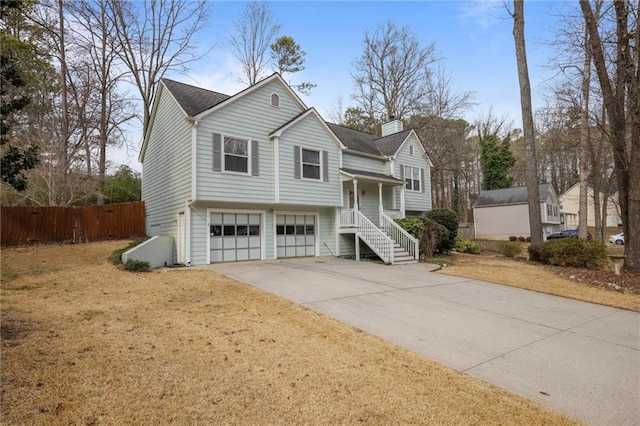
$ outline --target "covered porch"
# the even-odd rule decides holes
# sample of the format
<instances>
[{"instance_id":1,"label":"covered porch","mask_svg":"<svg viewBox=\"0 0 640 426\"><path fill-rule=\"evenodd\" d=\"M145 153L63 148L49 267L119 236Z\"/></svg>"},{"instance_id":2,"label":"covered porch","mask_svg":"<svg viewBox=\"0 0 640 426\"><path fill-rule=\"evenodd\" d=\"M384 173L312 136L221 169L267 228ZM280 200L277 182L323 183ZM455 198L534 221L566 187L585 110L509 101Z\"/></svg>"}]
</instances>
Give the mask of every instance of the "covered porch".
<instances>
[{"instance_id":1,"label":"covered porch","mask_svg":"<svg viewBox=\"0 0 640 426\"><path fill-rule=\"evenodd\" d=\"M364 243L386 263L392 264L416 262L419 254L418 241L396 224L395 219L405 217L405 182L390 175L350 169L341 169L344 199L343 204L344 208L340 209L337 221L340 238L351 238L356 259L360 259L360 241Z\"/></svg>"},{"instance_id":2,"label":"covered porch","mask_svg":"<svg viewBox=\"0 0 640 426\"><path fill-rule=\"evenodd\" d=\"M341 169L342 180L344 198L339 221L340 231L348 233L352 232L356 223L354 214L357 210L378 227L382 225L384 215L391 219L405 218L405 181L388 175L351 169Z\"/></svg>"}]
</instances>

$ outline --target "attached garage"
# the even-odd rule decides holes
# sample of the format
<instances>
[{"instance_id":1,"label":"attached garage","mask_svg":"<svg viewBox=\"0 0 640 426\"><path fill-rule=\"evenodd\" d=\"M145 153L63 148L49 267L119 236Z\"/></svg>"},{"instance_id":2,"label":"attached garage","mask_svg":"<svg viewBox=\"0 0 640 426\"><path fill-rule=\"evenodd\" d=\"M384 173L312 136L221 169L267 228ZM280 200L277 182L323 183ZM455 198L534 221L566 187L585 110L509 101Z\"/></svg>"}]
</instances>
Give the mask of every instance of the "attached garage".
<instances>
[{"instance_id":1,"label":"attached garage","mask_svg":"<svg viewBox=\"0 0 640 426\"><path fill-rule=\"evenodd\" d=\"M276 246L277 258L288 258L295 257L316 256L317 232L317 214L308 214L288 213L286 214L276 214Z\"/></svg>"},{"instance_id":2,"label":"attached garage","mask_svg":"<svg viewBox=\"0 0 640 426\"><path fill-rule=\"evenodd\" d=\"M212 212L210 219L210 259L211 263L218 262L228 262L252 260L260 260L262 257L262 233L264 232L263 225L262 214L258 213L230 212Z\"/></svg>"}]
</instances>

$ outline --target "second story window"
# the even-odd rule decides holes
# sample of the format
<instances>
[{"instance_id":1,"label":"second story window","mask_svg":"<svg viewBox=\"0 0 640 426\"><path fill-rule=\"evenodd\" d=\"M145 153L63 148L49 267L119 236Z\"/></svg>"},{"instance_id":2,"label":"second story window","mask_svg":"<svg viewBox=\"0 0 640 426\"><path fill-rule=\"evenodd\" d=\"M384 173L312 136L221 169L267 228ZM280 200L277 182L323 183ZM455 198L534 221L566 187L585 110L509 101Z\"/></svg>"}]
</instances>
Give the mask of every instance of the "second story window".
<instances>
[{"instance_id":1,"label":"second story window","mask_svg":"<svg viewBox=\"0 0 640 426\"><path fill-rule=\"evenodd\" d=\"M409 148L409 155L412 156L414 155L414 148L412 144Z\"/></svg>"},{"instance_id":2,"label":"second story window","mask_svg":"<svg viewBox=\"0 0 640 426\"><path fill-rule=\"evenodd\" d=\"M421 190L421 169L416 167L404 166L404 172L405 188L408 190L420 192Z\"/></svg>"},{"instance_id":3,"label":"second story window","mask_svg":"<svg viewBox=\"0 0 640 426\"><path fill-rule=\"evenodd\" d=\"M306 149L302 149L302 177L306 179L310 179L321 180L321 173L320 152Z\"/></svg>"},{"instance_id":4,"label":"second story window","mask_svg":"<svg viewBox=\"0 0 640 426\"><path fill-rule=\"evenodd\" d=\"M249 155L249 144L247 140L228 137L224 137L224 170L243 173L248 173Z\"/></svg>"}]
</instances>

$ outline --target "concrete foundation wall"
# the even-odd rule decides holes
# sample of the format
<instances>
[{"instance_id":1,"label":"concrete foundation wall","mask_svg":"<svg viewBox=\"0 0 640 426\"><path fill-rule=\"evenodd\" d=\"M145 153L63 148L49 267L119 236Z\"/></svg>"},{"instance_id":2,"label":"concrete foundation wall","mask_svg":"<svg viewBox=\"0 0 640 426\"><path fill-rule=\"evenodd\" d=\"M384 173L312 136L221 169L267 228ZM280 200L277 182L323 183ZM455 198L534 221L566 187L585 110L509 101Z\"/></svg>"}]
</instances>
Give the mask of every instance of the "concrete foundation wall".
<instances>
[{"instance_id":1,"label":"concrete foundation wall","mask_svg":"<svg viewBox=\"0 0 640 426\"><path fill-rule=\"evenodd\" d=\"M155 236L139 245L123 253L122 258L123 263L125 263L130 259L149 262L152 268L173 265L174 261L174 238L169 236Z\"/></svg>"}]
</instances>

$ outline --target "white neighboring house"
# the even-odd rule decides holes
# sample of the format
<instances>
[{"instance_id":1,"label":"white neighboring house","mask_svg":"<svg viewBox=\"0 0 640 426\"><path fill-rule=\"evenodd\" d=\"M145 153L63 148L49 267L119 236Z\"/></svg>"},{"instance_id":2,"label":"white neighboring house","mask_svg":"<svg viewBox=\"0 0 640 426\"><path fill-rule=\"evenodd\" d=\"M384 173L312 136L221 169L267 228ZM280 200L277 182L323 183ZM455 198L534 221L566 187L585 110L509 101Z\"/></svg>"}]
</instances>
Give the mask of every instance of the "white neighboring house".
<instances>
[{"instance_id":1,"label":"white neighboring house","mask_svg":"<svg viewBox=\"0 0 640 426\"><path fill-rule=\"evenodd\" d=\"M579 183L577 183L560 195L560 207L561 219L565 229L572 229L578 227L579 217L579 198L580 192ZM603 220L607 227L617 227L621 222L621 218L619 209L617 192L612 191L607 200L607 208L606 221ZM591 227L595 227L595 218L594 189L593 184L588 184L587 191L587 226ZM603 191L598 191L600 202L600 208L602 208L602 204L605 198Z\"/></svg>"},{"instance_id":2,"label":"white neighboring house","mask_svg":"<svg viewBox=\"0 0 640 426\"><path fill-rule=\"evenodd\" d=\"M527 186L482 191L473 206L475 239L500 240L507 240L510 236L523 237L530 237ZM560 212L558 196L551 184L539 184L540 211L544 237L560 230Z\"/></svg>"},{"instance_id":3,"label":"white neighboring house","mask_svg":"<svg viewBox=\"0 0 640 426\"><path fill-rule=\"evenodd\" d=\"M308 108L277 73L232 96L165 79L160 82L140 156L143 171L142 196L146 206L146 227L149 236L170 236L174 245L174 262L189 265L248 260L262 260L306 256L359 255L361 246L374 252L386 263L414 262L418 259L417 242L394 223L394 218L420 214L431 209L430 162L418 137L412 129L403 130L403 123L397 119L383 125L381 137L326 123L314 108Z\"/></svg>"}]
</instances>

